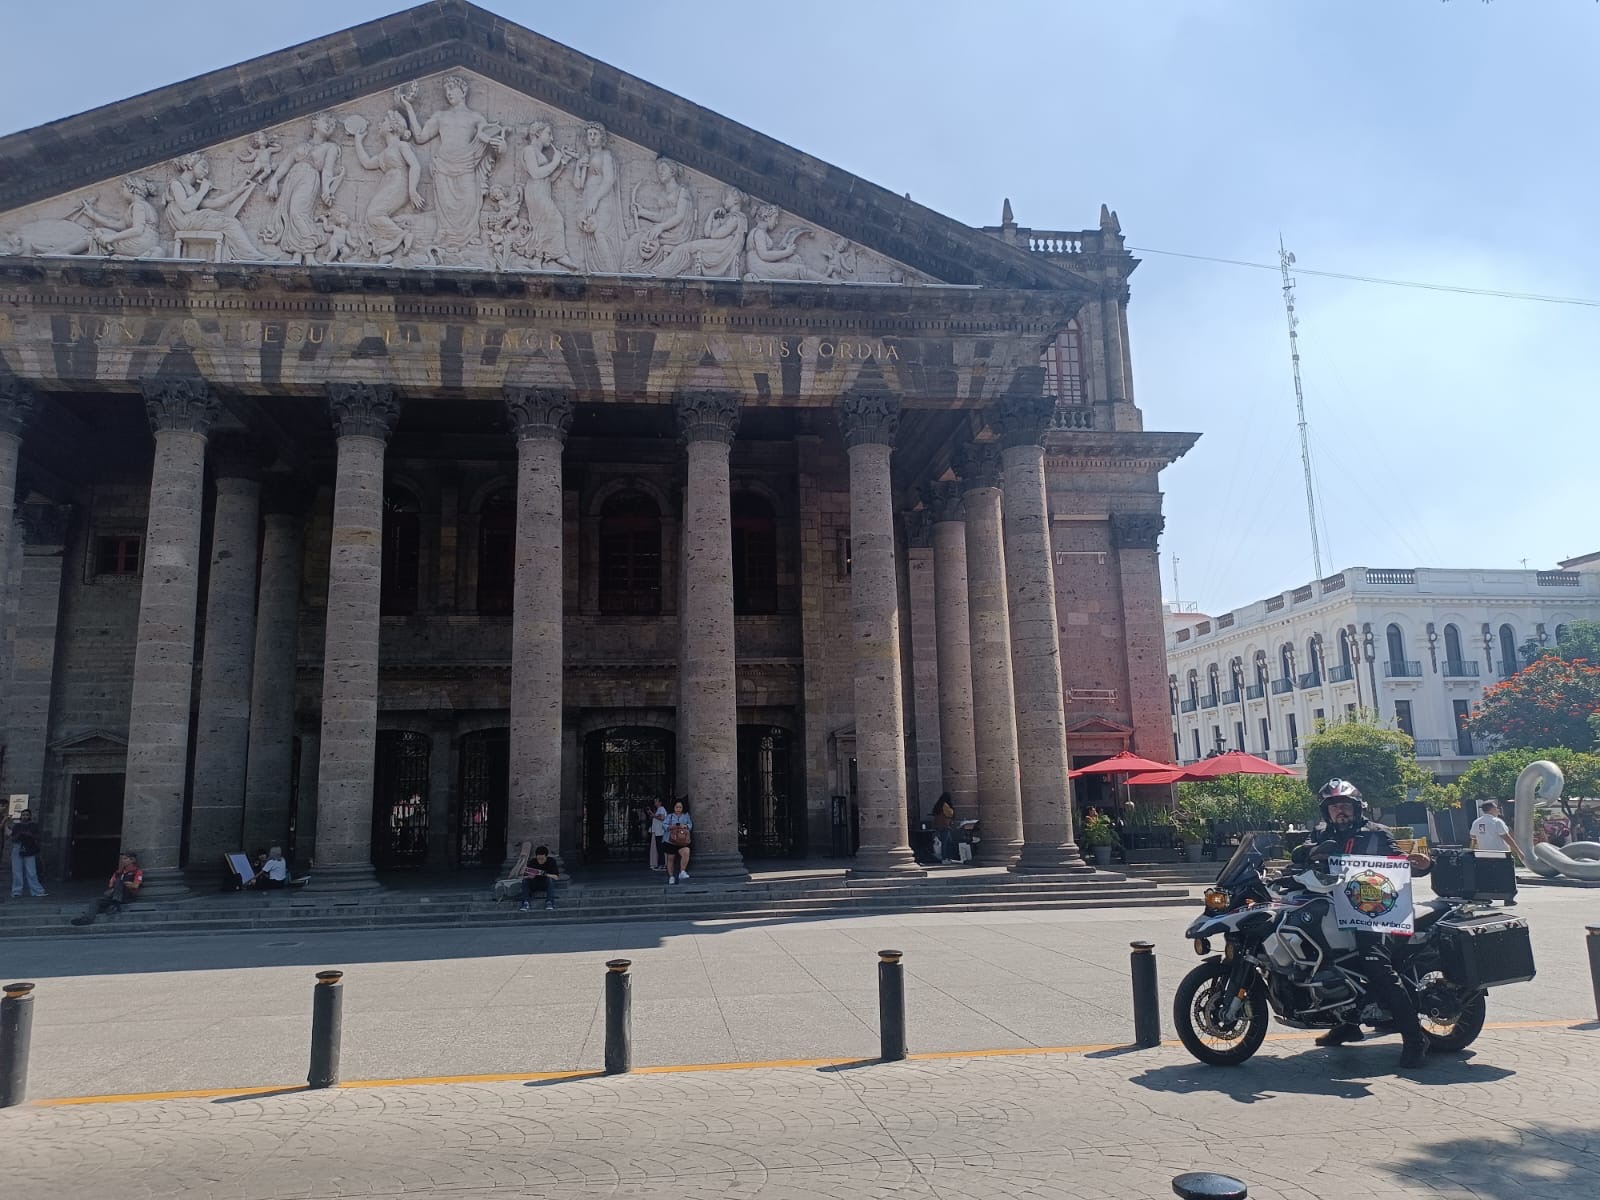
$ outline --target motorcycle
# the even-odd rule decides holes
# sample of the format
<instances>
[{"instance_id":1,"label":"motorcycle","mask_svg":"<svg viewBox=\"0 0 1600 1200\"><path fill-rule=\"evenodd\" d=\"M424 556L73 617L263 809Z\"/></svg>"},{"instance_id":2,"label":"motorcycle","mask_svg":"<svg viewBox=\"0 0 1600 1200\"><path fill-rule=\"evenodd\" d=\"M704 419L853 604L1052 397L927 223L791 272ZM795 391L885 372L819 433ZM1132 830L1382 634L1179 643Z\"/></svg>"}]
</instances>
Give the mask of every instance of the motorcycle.
<instances>
[{"instance_id":1,"label":"motorcycle","mask_svg":"<svg viewBox=\"0 0 1600 1200\"><path fill-rule=\"evenodd\" d=\"M1204 960L1182 980L1175 999L1174 1019L1182 1044L1200 1062L1221 1067L1242 1064L1257 1051L1265 1038L1269 1017L1296 1029L1327 1029L1343 1023L1381 1027L1391 1020L1388 1012L1370 999L1353 932L1337 927L1332 894L1345 881L1327 870L1331 843L1297 855L1289 875L1268 880L1265 866L1283 851L1282 837L1269 833L1248 833L1205 895L1206 912L1190 925L1186 934ZM1434 1051L1460 1051L1477 1039L1486 1019L1486 988L1533 977L1526 922L1500 914L1488 915L1468 902L1436 899L1414 905L1414 935L1395 938L1390 957L1417 1010ZM1221 941L1221 953L1212 953L1213 940Z\"/></svg>"}]
</instances>

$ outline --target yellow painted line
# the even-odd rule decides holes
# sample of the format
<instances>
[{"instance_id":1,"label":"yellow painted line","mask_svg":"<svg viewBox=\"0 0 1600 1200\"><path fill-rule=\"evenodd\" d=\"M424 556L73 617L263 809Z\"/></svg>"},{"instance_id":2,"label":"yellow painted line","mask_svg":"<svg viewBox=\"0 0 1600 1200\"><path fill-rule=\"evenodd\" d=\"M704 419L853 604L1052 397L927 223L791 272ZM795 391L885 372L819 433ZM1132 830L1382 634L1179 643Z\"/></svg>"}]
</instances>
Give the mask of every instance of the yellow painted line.
<instances>
[{"instance_id":1,"label":"yellow painted line","mask_svg":"<svg viewBox=\"0 0 1600 1200\"><path fill-rule=\"evenodd\" d=\"M38 1107L49 1107L187 1099L209 1099L256 1095L267 1096L308 1090L304 1085L276 1085L267 1087L202 1089L42 1099L31 1102ZM348 1089L510 1082L540 1082L605 1077L602 1070L575 1070L570 1071L389 1078L340 1082L337 1088ZM644 1066L632 1069L632 1075L656 1075L772 1069L814 1069L876 1063L876 1059L839 1057ZM1040 1046L919 1053L907 1055L910 1061L932 1061L1099 1053L1135 1049L1130 1043L1095 1043L1064 1046ZM1596 1023L1586 1018L1486 1023L1485 1030L1575 1029ZM1308 1040L1320 1035L1318 1030L1268 1033L1266 1041ZM1161 1043L1167 1047L1181 1047L1181 1042L1172 1038Z\"/></svg>"}]
</instances>

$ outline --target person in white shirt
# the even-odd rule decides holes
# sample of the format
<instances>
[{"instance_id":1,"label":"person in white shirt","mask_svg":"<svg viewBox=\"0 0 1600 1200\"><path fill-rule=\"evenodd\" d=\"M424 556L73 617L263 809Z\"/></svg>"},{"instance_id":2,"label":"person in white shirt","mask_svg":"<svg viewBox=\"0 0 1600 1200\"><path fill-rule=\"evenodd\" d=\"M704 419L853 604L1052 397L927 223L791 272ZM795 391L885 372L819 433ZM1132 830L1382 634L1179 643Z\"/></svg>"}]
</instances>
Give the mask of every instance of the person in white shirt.
<instances>
[{"instance_id":1,"label":"person in white shirt","mask_svg":"<svg viewBox=\"0 0 1600 1200\"><path fill-rule=\"evenodd\" d=\"M251 882L251 886L267 889L280 889L287 886L288 871L281 847L274 846Z\"/></svg>"},{"instance_id":2,"label":"person in white shirt","mask_svg":"<svg viewBox=\"0 0 1600 1200\"><path fill-rule=\"evenodd\" d=\"M1491 800L1480 804L1480 815L1473 823L1470 830L1474 852L1478 856L1503 855L1509 850L1513 851L1518 859L1525 863L1528 858L1500 816L1497 803ZM1508 899L1503 903L1507 906L1516 906L1516 899Z\"/></svg>"}]
</instances>

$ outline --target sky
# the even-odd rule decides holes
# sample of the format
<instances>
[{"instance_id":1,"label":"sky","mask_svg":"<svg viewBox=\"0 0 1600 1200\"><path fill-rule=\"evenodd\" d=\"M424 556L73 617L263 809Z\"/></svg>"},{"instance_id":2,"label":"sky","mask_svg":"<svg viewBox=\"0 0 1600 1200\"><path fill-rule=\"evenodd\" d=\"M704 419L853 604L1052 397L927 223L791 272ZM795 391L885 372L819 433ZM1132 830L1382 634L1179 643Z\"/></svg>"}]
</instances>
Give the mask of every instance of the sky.
<instances>
[{"instance_id":1,"label":"sky","mask_svg":"<svg viewBox=\"0 0 1600 1200\"><path fill-rule=\"evenodd\" d=\"M488 0L497 13L973 226L997 224L1006 197L1023 227L1092 229L1103 201L1113 207L1138 258L1129 313L1135 396L1148 429L1202 432L1199 445L1162 476L1167 524L1162 544L1165 596L1215 614L1314 578L1278 257L1279 234L1304 270L1585 300L1588 305L1531 301L1296 275L1300 349L1324 575L1346 566L1540 568L1600 548L1595 512L1600 426L1595 356L1600 347L1600 138L1600 5L1591 0L993 0L989 3L810 0L787 11L747 3ZM0 134L31 127L296 44L405 7L380 0L277 0L260 6L205 0L0 2Z\"/></svg>"}]
</instances>

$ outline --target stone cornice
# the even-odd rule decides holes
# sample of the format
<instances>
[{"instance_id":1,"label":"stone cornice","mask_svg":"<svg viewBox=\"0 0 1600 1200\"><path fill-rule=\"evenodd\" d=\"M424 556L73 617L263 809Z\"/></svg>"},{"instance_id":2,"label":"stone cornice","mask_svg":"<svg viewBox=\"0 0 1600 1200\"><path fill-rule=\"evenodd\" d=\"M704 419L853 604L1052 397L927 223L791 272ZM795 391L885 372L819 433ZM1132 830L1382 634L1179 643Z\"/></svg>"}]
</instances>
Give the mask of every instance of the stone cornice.
<instances>
[{"instance_id":1,"label":"stone cornice","mask_svg":"<svg viewBox=\"0 0 1600 1200\"><path fill-rule=\"evenodd\" d=\"M1202 435L1195 433L1075 430L1050 430L1045 437L1047 470L1159 470L1171 464L1190 450Z\"/></svg>"}]
</instances>

